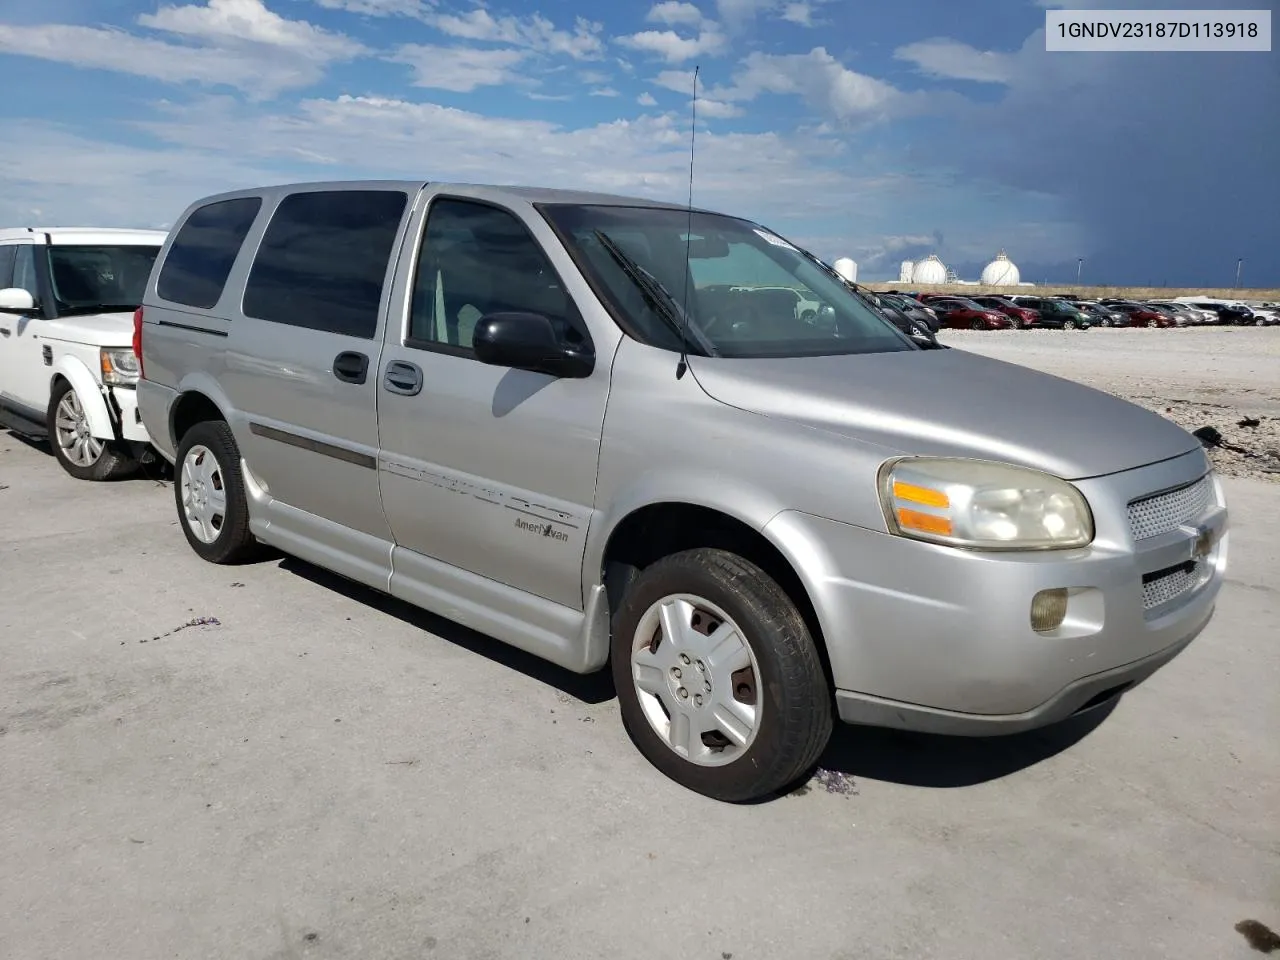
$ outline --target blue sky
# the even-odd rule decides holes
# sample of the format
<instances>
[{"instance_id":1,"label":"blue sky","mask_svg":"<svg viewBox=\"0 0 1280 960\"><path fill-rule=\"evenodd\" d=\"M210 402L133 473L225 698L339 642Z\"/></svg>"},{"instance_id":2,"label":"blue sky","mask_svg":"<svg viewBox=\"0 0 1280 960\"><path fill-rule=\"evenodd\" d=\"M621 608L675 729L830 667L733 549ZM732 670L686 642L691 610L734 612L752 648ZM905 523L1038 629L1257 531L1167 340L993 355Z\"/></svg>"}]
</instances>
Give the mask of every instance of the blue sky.
<instances>
[{"instance_id":1,"label":"blue sky","mask_svg":"<svg viewBox=\"0 0 1280 960\"><path fill-rule=\"evenodd\" d=\"M464 0L0 0L0 82L9 94L0 108L0 222L164 226L200 195L255 183L359 177L399 177L572 186L681 200L686 196L692 71L701 66L695 203L756 218L828 257L853 256L864 278L895 277L900 260L936 253L968 277L1003 246L1030 280L1073 281L1082 256L1086 283L1230 285L1241 257L1246 285L1280 286L1280 59L1277 54L1049 54L1043 47L1046 0L724 0L475 2ZM1161 1L1160 8L1238 8L1239 3ZM1108 0L1070 7L1151 7Z\"/></svg>"}]
</instances>

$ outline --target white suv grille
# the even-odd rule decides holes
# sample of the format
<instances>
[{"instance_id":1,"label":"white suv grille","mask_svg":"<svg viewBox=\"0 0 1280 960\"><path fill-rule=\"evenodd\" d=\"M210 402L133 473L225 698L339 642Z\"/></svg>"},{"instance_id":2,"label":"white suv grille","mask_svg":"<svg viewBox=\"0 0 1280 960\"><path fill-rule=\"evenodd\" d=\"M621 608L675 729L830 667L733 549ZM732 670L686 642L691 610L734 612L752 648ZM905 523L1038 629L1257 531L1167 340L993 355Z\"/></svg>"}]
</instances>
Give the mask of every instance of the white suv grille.
<instances>
[{"instance_id":1,"label":"white suv grille","mask_svg":"<svg viewBox=\"0 0 1280 960\"><path fill-rule=\"evenodd\" d=\"M1138 500L1129 504L1127 510L1129 524L1134 540L1142 540L1162 535L1201 517L1209 506L1213 496L1213 487L1210 474L1201 479L1183 487Z\"/></svg>"}]
</instances>

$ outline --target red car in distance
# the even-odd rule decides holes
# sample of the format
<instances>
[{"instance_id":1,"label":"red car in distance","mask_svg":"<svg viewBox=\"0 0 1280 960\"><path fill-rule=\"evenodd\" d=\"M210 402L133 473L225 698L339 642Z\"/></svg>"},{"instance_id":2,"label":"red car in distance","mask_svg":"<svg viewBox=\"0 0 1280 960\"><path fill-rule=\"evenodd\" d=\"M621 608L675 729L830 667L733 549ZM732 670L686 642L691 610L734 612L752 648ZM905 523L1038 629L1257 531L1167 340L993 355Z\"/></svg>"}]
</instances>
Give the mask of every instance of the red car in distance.
<instances>
[{"instance_id":1,"label":"red car in distance","mask_svg":"<svg viewBox=\"0 0 1280 960\"><path fill-rule=\"evenodd\" d=\"M983 306L967 298L942 296L929 296L927 300L923 296L920 300L937 313L941 326L949 328L984 330L1008 329L1014 325L1014 320L998 311Z\"/></svg>"},{"instance_id":2,"label":"red car in distance","mask_svg":"<svg viewBox=\"0 0 1280 960\"><path fill-rule=\"evenodd\" d=\"M1108 310L1124 314L1127 320L1127 327L1155 327L1166 328L1176 326L1176 319L1145 304L1127 302L1105 304Z\"/></svg>"},{"instance_id":3,"label":"red car in distance","mask_svg":"<svg viewBox=\"0 0 1280 960\"><path fill-rule=\"evenodd\" d=\"M1015 303L1003 297L997 296L979 296L971 299L982 307L1000 312L1014 321L1017 328L1022 329L1031 329L1041 318L1039 311Z\"/></svg>"}]
</instances>

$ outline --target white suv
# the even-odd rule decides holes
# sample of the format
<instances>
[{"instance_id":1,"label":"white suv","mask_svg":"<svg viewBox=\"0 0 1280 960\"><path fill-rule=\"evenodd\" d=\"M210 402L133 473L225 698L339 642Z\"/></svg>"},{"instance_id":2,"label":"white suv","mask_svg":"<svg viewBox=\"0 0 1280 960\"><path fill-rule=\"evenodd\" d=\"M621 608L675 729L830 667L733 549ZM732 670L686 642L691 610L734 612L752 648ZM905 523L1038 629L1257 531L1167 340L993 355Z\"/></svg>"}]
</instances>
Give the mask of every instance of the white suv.
<instances>
[{"instance_id":1,"label":"white suv","mask_svg":"<svg viewBox=\"0 0 1280 960\"><path fill-rule=\"evenodd\" d=\"M147 432L137 413L135 389L139 370L132 348L132 315L141 302L148 275L167 234L161 231L85 228L0 228L0 426L34 439L47 438L58 462L73 478L103 481L123 477L154 456Z\"/></svg>"}]
</instances>

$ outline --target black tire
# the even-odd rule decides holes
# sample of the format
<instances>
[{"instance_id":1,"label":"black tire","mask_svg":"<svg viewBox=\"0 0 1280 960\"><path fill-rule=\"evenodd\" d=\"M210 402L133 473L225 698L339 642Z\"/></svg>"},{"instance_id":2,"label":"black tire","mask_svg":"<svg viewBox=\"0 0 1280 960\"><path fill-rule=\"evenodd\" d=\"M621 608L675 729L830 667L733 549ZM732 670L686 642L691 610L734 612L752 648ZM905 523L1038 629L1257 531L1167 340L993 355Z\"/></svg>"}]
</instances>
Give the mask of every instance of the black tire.
<instances>
[{"instance_id":1,"label":"black tire","mask_svg":"<svg viewBox=\"0 0 1280 960\"><path fill-rule=\"evenodd\" d=\"M1076 321L1068 319L1064 321L1063 320L1062 329L1067 330L1076 330L1078 327Z\"/></svg>"},{"instance_id":2,"label":"black tire","mask_svg":"<svg viewBox=\"0 0 1280 960\"><path fill-rule=\"evenodd\" d=\"M121 480L134 475L139 467L138 461L131 456L126 446L116 441L105 441L97 459L88 465L77 464L69 458L59 439L58 424L58 409L64 397L75 392L69 381L59 380L52 392L46 414L46 426L49 444L55 458L64 471L76 479L97 482ZM75 401L82 403L77 396Z\"/></svg>"},{"instance_id":3,"label":"black tire","mask_svg":"<svg viewBox=\"0 0 1280 960\"><path fill-rule=\"evenodd\" d=\"M986 326L985 322L981 320L973 320L970 325L970 329L975 330L985 330Z\"/></svg>"},{"instance_id":4,"label":"black tire","mask_svg":"<svg viewBox=\"0 0 1280 960\"><path fill-rule=\"evenodd\" d=\"M804 620L785 592L759 567L736 554L716 549L699 548L671 555L642 570L630 584L613 618L611 664L624 725L637 749L662 773L688 789L718 800L738 803L768 798L789 786L813 767L828 742L833 726L832 696L815 642ZM719 766L700 765L680 755L659 735L646 716L633 680L631 661L635 636L647 611L663 598L679 594L694 595L718 607L737 624L758 668L753 696L762 708L755 737L737 759Z\"/></svg>"},{"instance_id":5,"label":"black tire","mask_svg":"<svg viewBox=\"0 0 1280 960\"><path fill-rule=\"evenodd\" d=\"M229 425L221 420L200 422L189 429L178 444L173 485L180 525L191 547L202 559L215 564L237 564L253 559L260 554L260 545L250 532L248 507L238 447ZM225 493L226 506L212 542L206 542L196 535L192 528L184 501L184 467L188 455L195 446L203 446L214 458L220 482L219 489Z\"/></svg>"}]
</instances>

